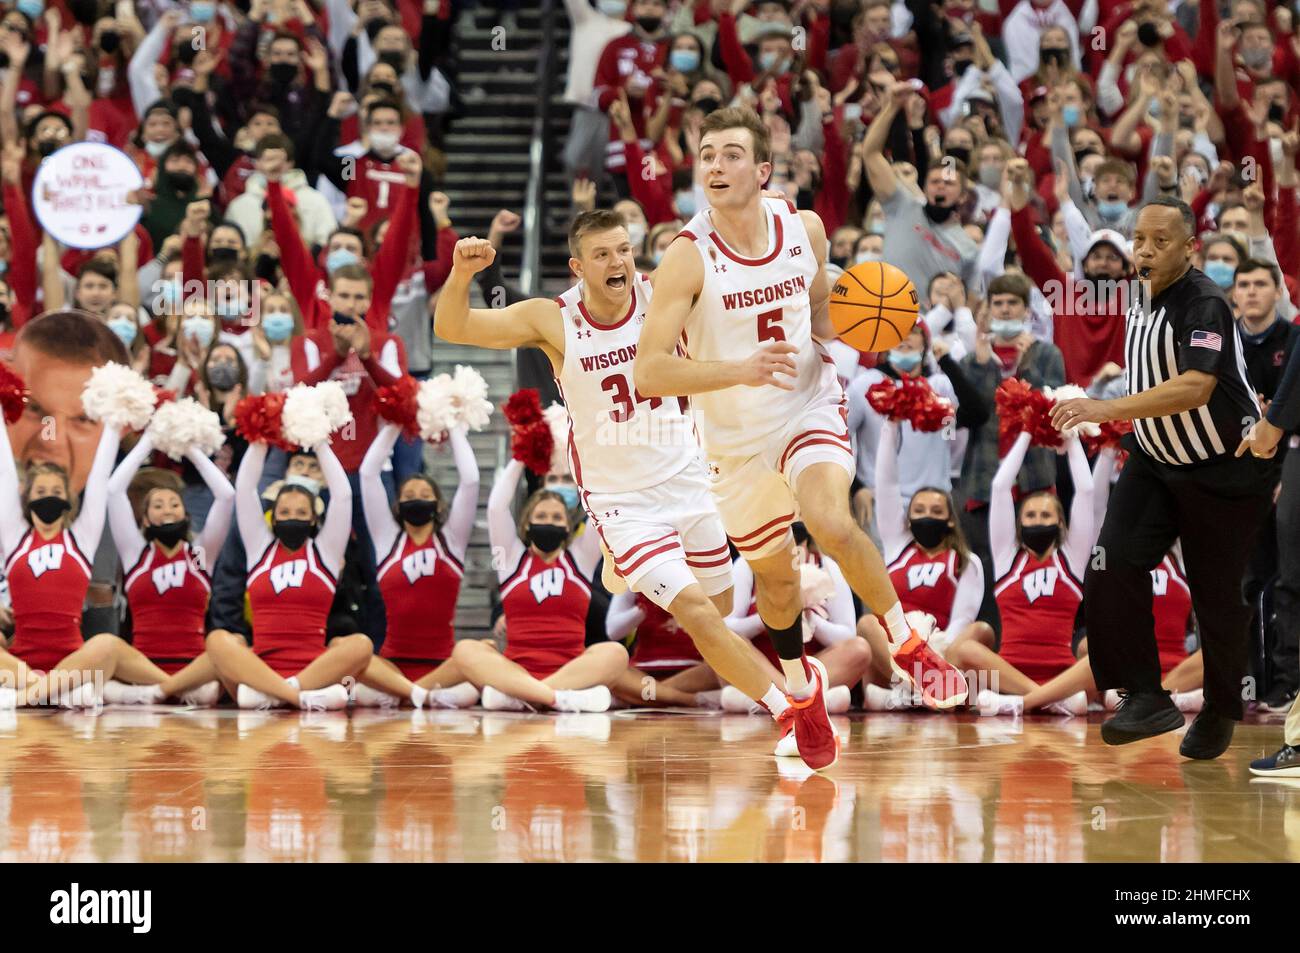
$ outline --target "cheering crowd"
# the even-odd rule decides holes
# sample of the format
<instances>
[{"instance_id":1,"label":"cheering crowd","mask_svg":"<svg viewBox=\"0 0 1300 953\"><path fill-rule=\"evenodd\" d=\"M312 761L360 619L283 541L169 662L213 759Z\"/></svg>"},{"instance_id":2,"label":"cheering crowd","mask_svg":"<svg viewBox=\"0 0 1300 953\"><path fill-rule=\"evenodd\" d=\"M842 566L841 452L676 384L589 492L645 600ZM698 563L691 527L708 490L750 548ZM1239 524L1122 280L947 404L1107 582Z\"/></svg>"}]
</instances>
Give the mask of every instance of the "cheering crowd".
<instances>
[{"instance_id":1,"label":"cheering crowd","mask_svg":"<svg viewBox=\"0 0 1300 953\"><path fill-rule=\"evenodd\" d=\"M479 471L463 426L447 430L459 485L441 487L429 477L425 441L380 413L391 388L430 377L438 350L432 310L452 268L456 210L438 188L447 124L473 108L456 92L456 23L495 17L442 0L253 0L252 4L19 0L0 20L0 156L5 222L0 244L0 355L28 388L0 464L5 572L0 617L9 652L33 673L78 665L104 674L108 701L216 703L224 683L242 706L438 705L602 710L613 702L754 709L741 693L717 682L671 617L639 595L605 590L600 549L563 462L527 477L532 494L514 507L526 467L517 459L497 472L485 513L500 588L493 642L455 637L453 620L478 506ZM886 260L906 272L919 294L922 320L897 347L876 356L833 343L857 465L853 511L880 546L904 609L926 615L931 644L984 689L969 696L990 714L1048 709L1077 716L1099 703L1081 621L1082 583L1124 446L1071 434L1055 447L1002 426L998 395L1013 378L1036 390L1074 385L1099 398L1124 393L1124 330L1137 208L1164 195L1186 201L1198 220L1197 266L1230 296L1251 382L1263 402L1273 397L1293 348L1300 259L1295 162L1300 143L1300 51L1291 8L1250 0L1167 3L781 0L565 0L571 27L564 161L572 179L574 213L607 206L622 216L640 268L650 273L682 225L708 202L693 172L703 116L728 104L752 106L769 133L774 167L767 188L820 215L830 238L831 278L858 263ZM1278 446L1276 502L1241 591L1256 612L1253 703L1285 711L1300 681L1300 441L1289 431ZM881 624L797 522L804 572L804 636L829 673L831 710L905 708L915 700L895 682ZM102 141L126 151L142 174L140 225L119 243L95 251L63 247L41 228L30 199L37 168L61 146ZM216 414L225 440L214 455L157 453L149 435L118 434L88 415L81 396L92 369L112 361ZM352 423L304 452L251 434L236 410L246 398L332 381L344 388ZM1184 710L1198 710L1202 677L1193 604L1176 546L1152 576L1163 683ZM928 431L881 412L869 391L919 378L954 407L950 426ZM30 554L61 545L69 593L31 626L15 625L42 585ZM752 641L780 685L744 560L736 561L731 629ZM191 567L184 626L163 602L163 563ZM503 209L487 236L497 248L522 219ZM550 572L571 580L560 606L544 600ZM478 276L485 292L506 284L497 265ZM35 695L89 703L38 683Z\"/></svg>"}]
</instances>

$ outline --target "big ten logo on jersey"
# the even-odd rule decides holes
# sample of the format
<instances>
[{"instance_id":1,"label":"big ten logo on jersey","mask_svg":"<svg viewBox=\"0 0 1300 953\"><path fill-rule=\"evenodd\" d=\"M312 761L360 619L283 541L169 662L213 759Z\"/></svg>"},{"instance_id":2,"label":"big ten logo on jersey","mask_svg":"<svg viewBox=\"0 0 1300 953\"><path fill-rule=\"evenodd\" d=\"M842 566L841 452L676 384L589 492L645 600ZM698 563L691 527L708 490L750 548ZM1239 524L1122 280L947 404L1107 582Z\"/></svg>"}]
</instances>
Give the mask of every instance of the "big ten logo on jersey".
<instances>
[{"instance_id":1,"label":"big ten logo on jersey","mask_svg":"<svg viewBox=\"0 0 1300 953\"><path fill-rule=\"evenodd\" d=\"M1156 569L1151 571L1153 586L1153 594L1156 596L1163 596L1167 594L1169 581L1169 575L1167 571L1163 569Z\"/></svg>"},{"instance_id":2,"label":"big ten logo on jersey","mask_svg":"<svg viewBox=\"0 0 1300 953\"><path fill-rule=\"evenodd\" d=\"M296 588L301 587L304 581L307 569L306 559L297 559L273 566L270 570L269 576L274 592L279 594L287 588Z\"/></svg>"},{"instance_id":3,"label":"big ten logo on jersey","mask_svg":"<svg viewBox=\"0 0 1300 953\"><path fill-rule=\"evenodd\" d=\"M942 577L944 569L944 563L933 562L908 566L907 577L909 589L914 590L920 588L934 588Z\"/></svg>"},{"instance_id":4,"label":"big ten logo on jersey","mask_svg":"<svg viewBox=\"0 0 1300 953\"><path fill-rule=\"evenodd\" d=\"M182 587L185 583L187 564L183 561L176 561L167 563L152 570L151 577L159 595L165 594L168 590Z\"/></svg>"},{"instance_id":5,"label":"big ten logo on jersey","mask_svg":"<svg viewBox=\"0 0 1300 953\"><path fill-rule=\"evenodd\" d=\"M791 245L788 250L788 256L792 258L800 256L802 253L802 247L799 245Z\"/></svg>"},{"instance_id":6,"label":"big ten logo on jersey","mask_svg":"<svg viewBox=\"0 0 1300 953\"><path fill-rule=\"evenodd\" d=\"M539 604L552 597L558 597L563 593L564 583L564 570L558 567L545 570L534 575L529 581L530 588Z\"/></svg>"},{"instance_id":7,"label":"big ten logo on jersey","mask_svg":"<svg viewBox=\"0 0 1300 953\"><path fill-rule=\"evenodd\" d=\"M50 543L28 552L27 561L31 572L34 577L39 577L47 571L60 569L64 553L64 546L60 543Z\"/></svg>"},{"instance_id":8,"label":"big ten logo on jersey","mask_svg":"<svg viewBox=\"0 0 1300 953\"><path fill-rule=\"evenodd\" d=\"M1031 604L1041 597L1048 597L1053 596L1059 570L1053 566L1035 570L1022 578L1022 585L1027 598Z\"/></svg>"},{"instance_id":9,"label":"big ten logo on jersey","mask_svg":"<svg viewBox=\"0 0 1300 953\"><path fill-rule=\"evenodd\" d=\"M437 553L432 549L425 548L412 553L403 558L401 565L403 573L412 585L420 578L434 576L436 567Z\"/></svg>"}]
</instances>

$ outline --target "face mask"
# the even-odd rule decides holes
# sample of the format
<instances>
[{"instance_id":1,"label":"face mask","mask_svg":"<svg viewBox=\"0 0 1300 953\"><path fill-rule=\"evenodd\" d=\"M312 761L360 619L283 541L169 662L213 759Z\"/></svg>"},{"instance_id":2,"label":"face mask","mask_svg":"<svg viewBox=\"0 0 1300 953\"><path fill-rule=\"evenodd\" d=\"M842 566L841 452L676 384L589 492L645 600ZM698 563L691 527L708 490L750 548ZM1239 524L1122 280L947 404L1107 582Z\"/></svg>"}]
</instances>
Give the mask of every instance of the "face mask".
<instances>
[{"instance_id":1,"label":"face mask","mask_svg":"<svg viewBox=\"0 0 1300 953\"><path fill-rule=\"evenodd\" d=\"M214 4L200 0L193 0L189 7L189 15L195 22L204 23L211 21L215 14L215 8Z\"/></svg>"},{"instance_id":2,"label":"face mask","mask_svg":"<svg viewBox=\"0 0 1300 953\"><path fill-rule=\"evenodd\" d=\"M366 22L364 27L368 37L373 42L382 28L388 24L383 18L377 17Z\"/></svg>"},{"instance_id":3,"label":"face mask","mask_svg":"<svg viewBox=\"0 0 1300 953\"><path fill-rule=\"evenodd\" d=\"M660 264L663 258L663 251L655 251L651 256L651 260L656 266Z\"/></svg>"},{"instance_id":4,"label":"face mask","mask_svg":"<svg viewBox=\"0 0 1300 953\"><path fill-rule=\"evenodd\" d=\"M1283 160L1283 149L1281 139L1270 137L1269 141L1270 157L1274 166L1280 165Z\"/></svg>"},{"instance_id":5,"label":"face mask","mask_svg":"<svg viewBox=\"0 0 1300 953\"><path fill-rule=\"evenodd\" d=\"M371 83L370 90L381 94L391 99L395 94L395 89L393 85L387 82L381 81Z\"/></svg>"},{"instance_id":6,"label":"face mask","mask_svg":"<svg viewBox=\"0 0 1300 953\"><path fill-rule=\"evenodd\" d=\"M70 0L68 7L74 18L80 23L87 26L93 26L96 18L98 4L93 0Z\"/></svg>"},{"instance_id":7,"label":"face mask","mask_svg":"<svg viewBox=\"0 0 1300 953\"><path fill-rule=\"evenodd\" d=\"M29 504L29 511L45 524L52 524L70 510L70 502L66 499L53 496L48 496L32 500Z\"/></svg>"},{"instance_id":8,"label":"face mask","mask_svg":"<svg viewBox=\"0 0 1300 953\"><path fill-rule=\"evenodd\" d=\"M183 66L192 66L198 51L191 43L185 43L178 47L176 54L177 59Z\"/></svg>"},{"instance_id":9,"label":"face mask","mask_svg":"<svg viewBox=\"0 0 1300 953\"><path fill-rule=\"evenodd\" d=\"M313 535L314 524L306 520L285 520L276 520L273 526L273 534L287 549L294 551L302 547L309 537Z\"/></svg>"},{"instance_id":10,"label":"face mask","mask_svg":"<svg viewBox=\"0 0 1300 953\"><path fill-rule=\"evenodd\" d=\"M106 30L101 33L99 43L100 49L107 54L111 54L117 51L120 46L120 36L116 31Z\"/></svg>"},{"instance_id":11,"label":"face mask","mask_svg":"<svg viewBox=\"0 0 1300 953\"><path fill-rule=\"evenodd\" d=\"M1153 100L1149 105L1147 110L1150 117L1154 119L1159 119L1161 114L1160 104L1159 100Z\"/></svg>"},{"instance_id":12,"label":"face mask","mask_svg":"<svg viewBox=\"0 0 1300 953\"><path fill-rule=\"evenodd\" d=\"M168 184L176 193L187 193L194 190L197 185L197 180L195 176L189 173L183 172L166 172L165 177Z\"/></svg>"},{"instance_id":13,"label":"face mask","mask_svg":"<svg viewBox=\"0 0 1300 953\"><path fill-rule=\"evenodd\" d=\"M928 219L935 224L941 224L949 220L956 211L954 207L927 202L924 207L924 212Z\"/></svg>"},{"instance_id":14,"label":"face mask","mask_svg":"<svg viewBox=\"0 0 1300 953\"><path fill-rule=\"evenodd\" d=\"M680 72L687 73L692 72L699 68L700 62L700 55L698 51L691 49L673 49L670 54L669 61L672 68Z\"/></svg>"},{"instance_id":15,"label":"face mask","mask_svg":"<svg viewBox=\"0 0 1300 953\"><path fill-rule=\"evenodd\" d=\"M1256 71L1262 70L1270 64L1272 60L1272 52L1266 48L1256 48L1249 50L1243 50L1241 54L1243 62L1248 68Z\"/></svg>"},{"instance_id":16,"label":"face mask","mask_svg":"<svg viewBox=\"0 0 1300 953\"><path fill-rule=\"evenodd\" d=\"M207 374L209 383L214 389L224 391L232 390L239 382L239 368L234 362L219 361L208 365Z\"/></svg>"},{"instance_id":17,"label":"face mask","mask_svg":"<svg viewBox=\"0 0 1300 953\"><path fill-rule=\"evenodd\" d=\"M58 150L61 146L60 141L47 139L40 142L38 146L38 153L44 158L48 157Z\"/></svg>"},{"instance_id":18,"label":"face mask","mask_svg":"<svg viewBox=\"0 0 1300 953\"><path fill-rule=\"evenodd\" d=\"M965 165L969 165L970 157L970 150L963 147L949 147L946 151L947 155L955 159L960 161Z\"/></svg>"},{"instance_id":19,"label":"face mask","mask_svg":"<svg viewBox=\"0 0 1300 953\"><path fill-rule=\"evenodd\" d=\"M389 50L378 54L378 61L389 66L400 76L404 70L406 61L406 53L399 51L393 51Z\"/></svg>"},{"instance_id":20,"label":"face mask","mask_svg":"<svg viewBox=\"0 0 1300 953\"><path fill-rule=\"evenodd\" d=\"M18 0L15 7L19 12L24 14L34 23L38 23L44 10L44 4L43 0Z\"/></svg>"},{"instance_id":21,"label":"face mask","mask_svg":"<svg viewBox=\"0 0 1300 953\"><path fill-rule=\"evenodd\" d=\"M1021 526L1021 540L1024 545L1040 557L1047 552L1048 548L1057 543L1059 539L1059 525Z\"/></svg>"},{"instance_id":22,"label":"face mask","mask_svg":"<svg viewBox=\"0 0 1300 953\"><path fill-rule=\"evenodd\" d=\"M996 190L1000 189L1002 178L1003 170L995 165L987 164L980 167L978 175L980 183L985 187L992 190Z\"/></svg>"},{"instance_id":23,"label":"face mask","mask_svg":"<svg viewBox=\"0 0 1300 953\"><path fill-rule=\"evenodd\" d=\"M189 529L188 518L177 521L154 525L149 525L145 527L143 534L147 540L156 541L166 547L171 547L188 537Z\"/></svg>"},{"instance_id":24,"label":"face mask","mask_svg":"<svg viewBox=\"0 0 1300 953\"><path fill-rule=\"evenodd\" d=\"M575 509L579 504L579 497L577 487L564 484L559 484L546 488L551 492L553 492L560 496L564 501L566 508L571 509Z\"/></svg>"},{"instance_id":25,"label":"face mask","mask_svg":"<svg viewBox=\"0 0 1300 953\"><path fill-rule=\"evenodd\" d=\"M199 316L183 319L181 327L182 334L187 337L194 337L202 348L208 347L213 339L214 331L212 323L208 318Z\"/></svg>"},{"instance_id":26,"label":"face mask","mask_svg":"<svg viewBox=\"0 0 1300 953\"><path fill-rule=\"evenodd\" d=\"M607 16L617 19L623 19L626 12L626 3L622 0L598 0L597 6L600 11Z\"/></svg>"},{"instance_id":27,"label":"face mask","mask_svg":"<svg viewBox=\"0 0 1300 953\"><path fill-rule=\"evenodd\" d=\"M136 323L128 318L123 317L113 319L108 321L107 325L122 341L128 348L131 346L137 334L138 329Z\"/></svg>"},{"instance_id":28,"label":"face mask","mask_svg":"<svg viewBox=\"0 0 1300 953\"><path fill-rule=\"evenodd\" d=\"M263 314L261 324L264 334L269 342L278 343L285 341L291 336L294 328L294 319L292 315L286 312Z\"/></svg>"},{"instance_id":29,"label":"face mask","mask_svg":"<svg viewBox=\"0 0 1300 953\"><path fill-rule=\"evenodd\" d=\"M272 83L278 86L285 86L292 82L296 77L298 73L298 68L297 64L289 63L272 63L267 70Z\"/></svg>"},{"instance_id":30,"label":"face mask","mask_svg":"<svg viewBox=\"0 0 1300 953\"><path fill-rule=\"evenodd\" d=\"M889 352L889 361L892 366L901 371L906 372L910 372L916 369L921 363L921 354L917 352L901 352L894 350Z\"/></svg>"},{"instance_id":31,"label":"face mask","mask_svg":"<svg viewBox=\"0 0 1300 953\"><path fill-rule=\"evenodd\" d=\"M972 64L972 60L953 60L952 69L955 76L962 77Z\"/></svg>"},{"instance_id":32,"label":"face mask","mask_svg":"<svg viewBox=\"0 0 1300 953\"><path fill-rule=\"evenodd\" d=\"M400 137L397 133L376 131L369 134L369 141L371 150L382 156L389 156L396 152L399 146Z\"/></svg>"},{"instance_id":33,"label":"face mask","mask_svg":"<svg viewBox=\"0 0 1300 953\"><path fill-rule=\"evenodd\" d=\"M239 255L239 249L231 248L211 248L208 253L208 260L210 264L230 262L238 261Z\"/></svg>"},{"instance_id":34,"label":"face mask","mask_svg":"<svg viewBox=\"0 0 1300 953\"><path fill-rule=\"evenodd\" d=\"M946 520L932 517L910 518L909 525L911 534L916 542L922 547L928 550L938 548L949 532L949 527Z\"/></svg>"},{"instance_id":35,"label":"face mask","mask_svg":"<svg viewBox=\"0 0 1300 953\"><path fill-rule=\"evenodd\" d=\"M428 525L434 518L437 508L437 501L429 500L411 499L398 504L399 516L403 522L418 527Z\"/></svg>"},{"instance_id":36,"label":"face mask","mask_svg":"<svg viewBox=\"0 0 1300 953\"><path fill-rule=\"evenodd\" d=\"M1282 123L1285 118L1285 109L1283 105L1278 103L1273 103L1269 106L1268 115L1269 120L1276 123Z\"/></svg>"},{"instance_id":37,"label":"face mask","mask_svg":"<svg viewBox=\"0 0 1300 953\"><path fill-rule=\"evenodd\" d=\"M990 322L990 331L997 337L1007 340L1014 339L1024 332L1025 325L1023 320L1003 319L995 319Z\"/></svg>"},{"instance_id":38,"label":"face mask","mask_svg":"<svg viewBox=\"0 0 1300 953\"><path fill-rule=\"evenodd\" d=\"M805 524L801 521L797 521L791 524L791 529L796 545L804 546L808 543L810 536Z\"/></svg>"},{"instance_id":39,"label":"face mask","mask_svg":"<svg viewBox=\"0 0 1300 953\"><path fill-rule=\"evenodd\" d=\"M1097 205L1098 212L1101 217L1109 221L1114 221L1120 218L1128 211L1129 207L1125 202L1098 202Z\"/></svg>"},{"instance_id":40,"label":"face mask","mask_svg":"<svg viewBox=\"0 0 1300 953\"><path fill-rule=\"evenodd\" d=\"M170 146L171 142L145 142L144 147L148 155L155 160L160 159Z\"/></svg>"},{"instance_id":41,"label":"face mask","mask_svg":"<svg viewBox=\"0 0 1300 953\"><path fill-rule=\"evenodd\" d=\"M321 483L316 479L302 475L291 475L286 477L284 482L289 485L298 486L303 488L310 492L313 496L319 496L321 492Z\"/></svg>"},{"instance_id":42,"label":"face mask","mask_svg":"<svg viewBox=\"0 0 1300 953\"><path fill-rule=\"evenodd\" d=\"M657 32L660 26L662 21L660 17L650 16L641 16L636 19L637 26L644 32L648 34L653 34Z\"/></svg>"},{"instance_id":43,"label":"face mask","mask_svg":"<svg viewBox=\"0 0 1300 953\"><path fill-rule=\"evenodd\" d=\"M278 268L279 260L275 257L264 253L258 255L255 265L255 276L270 283L274 283L275 274Z\"/></svg>"},{"instance_id":44,"label":"face mask","mask_svg":"<svg viewBox=\"0 0 1300 953\"><path fill-rule=\"evenodd\" d=\"M558 549L568 537L569 532L563 525L530 523L527 530L527 539L529 543L543 553L551 553Z\"/></svg>"},{"instance_id":45,"label":"face mask","mask_svg":"<svg viewBox=\"0 0 1300 953\"><path fill-rule=\"evenodd\" d=\"M720 100L710 97L703 97L695 101L694 105L706 115L718 109L721 104Z\"/></svg>"},{"instance_id":46,"label":"face mask","mask_svg":"<svg viewBox=\"0 0 1300 953\"><path fill-rule=\"evenodd\" d=\"M626 226L630 242L635 249L642 245L646 237L647 232L644 224L640 222L633 222Z\"/></svg>"},{"instance_id":47,"label":"face mask","mask_svg":"<svg viewBox=\"0 0 1300 953\"><path fill-rule=\"evenodd\" d=\"M1149 22L1145 22L1138 25L1137 34L1139 42L1148 47L1155 47L1161 42L1158 29L1154 23Z\"/></svg>"},{"instance_id":48,"label":"face mask","mask_svg":"<svg viewBox=\"0 0 1300 953\"><path fill-rule=\"evenodd\" d=\"M358 264L360 260L357 255L350 250L345 248L337 248L328 253L326 260L326 267L328 272L333 272L346 265L354 264Z\"/></svg>"},{"instance_id":49,"label":"face mask","mask_svg":"<svg viewBox=\"0 0 1300 953\"><path fill-rule=\"evenodd\" d=\"M697 210L695 202L694 190L683 190L676 193L674 198L675 204L682 217L689 219L694 216Z\"/></svg>"},{"instance_id":50,"label":"face mask","mask_svg":"<svg viewBox=\"0 0 1300 953\"><path fill-rule=\"evenodd\" d=\"M7 324L10 319L10 310L9 305L0 303L0 324Z\"/></svg>"},{"instance_id":51,"label":"face mask","mask_svg":"<svg viewBox=\"0 0 1300 953\"><path fill-rule=\"evenodd\" d=\"M1069 53L1069 48L1044 48L1040 50L1040 63L1045 66L1053 64L1059 67L1065 67Z\"/></svg>"},{"instance_id":52,"label":"face mask","mask_svg":"<svg viewBox=\"0 0 1300 953\"><path fill-rule=\"evenodd\" d=\"M1216 285L1225 290L1232 286L1235 274L1235 268L1230 263L1219 260L1210 260L1205 263L1204 272Z\"/></svg>"},{"instance_id":53,"label":"face mask","mask_svg":"<svg viewBox=\"0 0 1300 953\"><path fill-rule=\"evenodd\" d=\"M875 262L884 261L883 256L880 252L864 251L855 257L854 263L859 264L867 262Z\"/></svg>"},{"instance_id":54,"label":"face mask","mask_svg":"<svg viewBox=\"0 0 1300 953\"><path fill-rule=\"evenodd\" d=\"M790 61L788 58L777 60L778 54L772 51L766 51L760 55L760 68L765 71L774 70L779 73L784 73L789 69Z\"/></svg>"},{"instance_id":55,"label":"face mask","mask_svg":"<svg viewBox=\"0 0 1300 953\"><path fill-rule=\"evenodd\" d=\"M1062 114L1063 120L1069 128L1076 128L1081 122L1082 116L1080 107L1074 104L1065 104L1062 108Z\"/></svg>"}]
</instances>

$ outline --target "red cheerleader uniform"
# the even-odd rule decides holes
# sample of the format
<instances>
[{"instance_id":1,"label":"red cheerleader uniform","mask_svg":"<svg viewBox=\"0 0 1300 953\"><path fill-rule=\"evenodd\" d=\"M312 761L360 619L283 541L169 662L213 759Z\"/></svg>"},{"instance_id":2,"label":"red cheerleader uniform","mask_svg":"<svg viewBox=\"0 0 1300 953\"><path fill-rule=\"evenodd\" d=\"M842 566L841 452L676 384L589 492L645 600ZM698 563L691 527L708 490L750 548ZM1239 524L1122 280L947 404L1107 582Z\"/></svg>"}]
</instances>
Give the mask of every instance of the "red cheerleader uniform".
<instances>
[{"instance_id":1,"label":"red cheerleader uniform","mask_svg":"<svg viewBox=\"0 0 1300 953\"><path fill-rule=\"evenodd\" d=\"M930 557L917 543L908 543L900 555L887 568L894 588L904 612L917 611L928 613L936 618L936 629L947 630L958 587L958 553L951 549Z\"/></svg>"},{"instance_id":2,"label":"red cheerleader uniform","mask_svg":"<svg viewBox=\"0 0 1300 953\"><path fill-rule=\"evenodd\" d=\"M246 587L253 621L253 650L279 675L286 677L299 672L325 651L325 626L336 588L336 581L322 563L313 541L309 540L295 552L290 552L277 540L270 545L249 575Z\"/></svg>"},{"instance_id":3,"label":"red cheerleader uniform","mask_svg":"<svg viewBox=\"0 0 1300 953\"><path fill-rule=\"evenodd\" d=\"M1192 607L1190 592L1186 579L1174 561L1168 555L1153 572L1153 606L1156 638L1162 677L1187 658L1186 642L1187 626Z\"/></svg>"},{"instance_id":4,"label":"red cheerleader uniform","mask_svg":"<svg viewBox=\"0 0 1300 953\"><path fill-rule=\"evenodd\" d=\"M694 666L703 661L689 634L681 628L670 613L642 596L637 595L637 604L645 613L645 619L636 627L631 660L632 667L654 674L657 678L667 678L681 671Z\"/></svg>"},{"instance_id":5,"label":"red cheerleader uniform","mask_svg":"<svg viewBox=\"0 0 1300 953\"><path fill-rule=\"evenodd\" d=\"M464 570L461 562L452 555L440 533L434 533L421 545L415 544L408 533L402 532L377 570L378 584L386 610L387 630L380 656L394 662L408 679L417 680L450 658L454 643L454 615Z\"/></svg>"},{"instance_id":6,"label":"red cheerleader uniform","mask_svg":"<svg viewBox=\"0 0 1300 953\"><path fill-rule=\"evenodd\" d=\"M206 614L211 591L210 579L186 542L169 558L155 540L146 547L137 563L126 575L124 589L132 615L134 647L170 675L179 671L204 652Z\"/></svg>"},{"instance_id":7,"label":"red cheerleader uniform","mask_svg":"<svg viewBox=\"0 0 1300 953\"><path fill-rule=\"evenodd\" d=\"M1016 557L1011 570L996 582L994 592L1003 625L999 655L1033 681L1042 684L1069 668L1076 660L1071 650L1075 618L1082 599L1082 585L1069 570L1059 551L1054 551L1045 561L1023 548Z\"/></svg>"},{"instance_id":8,"label":"red cheerleader uniform","mask_svg":"<svg viewBox=\"0 0 1300 953\"><path fill-rule=\"evenodd\" d=\"M60 661L85 645L81 630L82 609L91 579L91 561L80 551L69 530L63 530L47 541L30 528L5 564L4 571L9 584L15 623L15 634L8 651L34 670L48 672Z\"/></svg>"},{"instance_id":9,"label":"red cheerleader uniform","mask_svg":"<svg viewBox=\"0 0 1300 953\"><path fill-rule=\"evenodd\" d=\"M582 653L585 648L586 618L590 601L590 587L567 550L549 565L528 549L516 569L501 585L502 606L507 620L507 643L505 656L520 665L536 678L545 678Z\"/></svg>"}]
</instances>

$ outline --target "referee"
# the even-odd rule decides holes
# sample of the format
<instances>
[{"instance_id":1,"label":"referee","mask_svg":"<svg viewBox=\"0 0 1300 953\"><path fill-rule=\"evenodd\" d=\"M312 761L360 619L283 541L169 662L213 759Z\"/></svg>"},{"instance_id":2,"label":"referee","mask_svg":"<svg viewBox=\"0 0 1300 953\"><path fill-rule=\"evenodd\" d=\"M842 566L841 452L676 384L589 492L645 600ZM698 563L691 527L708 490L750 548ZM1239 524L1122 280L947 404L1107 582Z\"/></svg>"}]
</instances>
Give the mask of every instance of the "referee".
<instances>
[{"instance_id":1,"label":"referee","mask_svg":"<svg viewBox=\"0 0 1300 953\"><path fill-rule=\"evenodd\" d=\"M1275 465L1258 455L1234 456L1243 438L1262 415L1253 386L1249 383L1233 314L1221 290L1190 262L1195 239L1195 215L1184 201L1161 196L1141 208L1134 227L1133 256L1144 289L1126 315L1126 397L1108 401L1075 398L1056 405L1051 420L1061 429L1089 421L1133 420L1134 432L1123 440L1130 454L1111 495L1098 546L1085 577L1085 608L1091 666L1099 690L1126 690L1117 713L1100 727L1107 744L1125 744L1180 728L1184 719L1163 689L1154 632L1151 573L1176 540L1180 541L1203 653L1205 704L1179 748L1186 758L1217 758L1230 745L1235 721L1242 717L1249 614L1240 586L1277 478Z\"/></svg>"}]
</instances>

